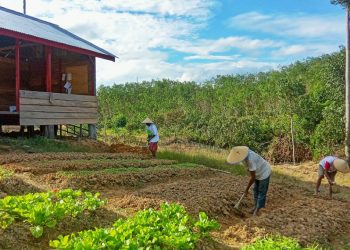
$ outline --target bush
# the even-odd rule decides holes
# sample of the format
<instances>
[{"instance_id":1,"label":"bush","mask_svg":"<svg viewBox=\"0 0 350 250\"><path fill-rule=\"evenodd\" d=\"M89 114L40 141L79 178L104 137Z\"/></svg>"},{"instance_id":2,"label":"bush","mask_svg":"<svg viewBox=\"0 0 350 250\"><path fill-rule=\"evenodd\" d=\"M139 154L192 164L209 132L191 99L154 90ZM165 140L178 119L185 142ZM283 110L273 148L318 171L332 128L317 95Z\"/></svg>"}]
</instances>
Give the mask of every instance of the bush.
<instances>
[{"instance_id":1,"label":"bush","mask_svg":"<svg viewBox=\"0 0 350 250\"><path fill-rule=\"evenodd\" d=\"M294 239L283 236L282 236L276 235L278 236L271 236L260 239L249 245L242 248L242 250L315 250L318 248L316 247L312 247L304 248L300 246L298 242Z\"/></svg>"}]
</instances>

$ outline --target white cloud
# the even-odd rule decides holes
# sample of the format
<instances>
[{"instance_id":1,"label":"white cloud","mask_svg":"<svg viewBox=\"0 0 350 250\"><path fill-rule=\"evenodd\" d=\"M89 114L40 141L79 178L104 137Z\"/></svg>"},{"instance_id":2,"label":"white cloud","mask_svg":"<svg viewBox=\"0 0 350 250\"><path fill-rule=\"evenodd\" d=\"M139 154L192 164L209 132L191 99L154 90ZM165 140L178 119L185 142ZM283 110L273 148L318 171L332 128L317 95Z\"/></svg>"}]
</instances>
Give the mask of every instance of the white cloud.
<instances>
[{"instance_id":1,"label":"white cloud","mask_svg":"<svg viewBox=\"0 0 350 250\"><path fill-rule=\"evenodd\" d=\"M216 40L200 39L196 41L186 41L176 40L172 47L174 49L180 52L191 53L202 56L206 55L210 55L211 53L228 51L232 49L238 49L244 51L255 51L259 49L268 48L274 48L279 47L283 45L283 43L267 39L252 39L247 37L231 36L232 37L221 38Z\"/></svg>"},{"instance_id":2,"label":"white cloud","mask_svg":"<svg viewBox=\"0 0 350 250\"><path fill-rule=\"evenodd\" d=\"M184 0L73 0L75 1L67 0L31 0L27 2L27 11L29 15L42 16L53 16L76 9L80 9L82 11L93 11L114 13L119 12L130 12L155 14L165 16L192 17L192 18L207 19L212 13L212 8L216 8L219 4L216 0L190 0L192 1ZM18 11L22 11L22 0L5 0L0 2L1 6L10 8Z\"/></svg>"},{"instance_id":3,"label":"white cloud","mask_svg":"<svg viewBox=\"0 0 350 250\"><path fill-rule=\"evenodd\" d=\"M286 57L292 56L296 57L297 56L309 57L314 56L318 56L323 54L330 53L335 51L339 48L337 45L317 44L295 44L293 45L287 45L282 47L277 50L272 51L272 56L277 57L285 58Z\"/></svg>"},{"instance_id":4,"label":"white cloud","mask_svg":"<svg viewBox=\"0 0 350 250\"><path fill-rule=\"evenodd\" d=\"M230 26L234 28L241 28L247 30L272 34L283 36L310 38L328 38L336 36L337 37L343 36L345 28L345 20L343 16L335 15L308 15L300 13L298 14L264 14L257 12L249 12L232 17L230 21Z\"/></svg>"},{"instance_id":5,"label":"white cloud","mask_svg":"<svg viewBox=\"0 0 350 250\"><path fill-rule=\"evenodd\" d=\"M208 63L202 64L189 64L184 70L181 76L177 80L184 81L188 81L192 80L201 81L207 80L218 75L237 74L242 74L256 72L267 71L278 67L279 65L275 63L260 61L250 60L247 59L234 62L225 61L223 62Z\"/></svg>"},{"instance_id":6,"label":"white cloud","mask_svg":"<svg viewBox=\"0 0 350 250\"><path fill-rule=\"evenodd\" d=\"M237 55L203 55L195 55L191 56L187 56L183 58L186 60L221 60L219 61L225 60L223 61L231 60L235 60L239 58L241 56Z\"/></svg>"}]
</instances>

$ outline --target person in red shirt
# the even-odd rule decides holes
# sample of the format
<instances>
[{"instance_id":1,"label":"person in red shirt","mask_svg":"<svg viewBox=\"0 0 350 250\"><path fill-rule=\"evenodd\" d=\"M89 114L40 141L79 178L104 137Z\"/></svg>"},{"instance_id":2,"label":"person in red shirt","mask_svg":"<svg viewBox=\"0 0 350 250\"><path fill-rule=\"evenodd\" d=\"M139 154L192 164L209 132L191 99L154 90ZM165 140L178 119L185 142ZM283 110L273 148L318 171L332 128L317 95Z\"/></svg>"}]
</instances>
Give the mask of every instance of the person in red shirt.
<instances>
[{"instance_id":1,"label":"person in red shirt","mask_svg":"<svg viewBox=\"0 0 350 250\"><path fill-rule=\"evenodd\" d=\"M318 174L318 178L316 183L316 187L315 194L316 196L319 192L319 188L323 179L325 176L329 184L329 196L332 200L332 196L333 192L332 187L336 184L335 181L335 177L337 173L337 169L338 170L342 172L347 171L348 167L348 163L345 161L334 156L328 156L324 158L319 162Z\"/></svg>"}]
</instances>

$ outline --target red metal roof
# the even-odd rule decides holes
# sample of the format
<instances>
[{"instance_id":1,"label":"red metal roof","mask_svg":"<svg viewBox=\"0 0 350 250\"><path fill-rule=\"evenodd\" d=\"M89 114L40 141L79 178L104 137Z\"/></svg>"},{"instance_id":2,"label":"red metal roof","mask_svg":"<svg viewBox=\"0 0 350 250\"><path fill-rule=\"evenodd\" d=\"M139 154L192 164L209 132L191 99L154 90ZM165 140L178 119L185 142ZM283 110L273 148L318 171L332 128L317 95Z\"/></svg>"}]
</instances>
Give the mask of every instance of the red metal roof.
<instances>
[{"instance_id":1,"label":"red metal roof","mask_svg":"<svg viewBox=\"0 0 350 250\"><path fill-rule=\"evenodd\" d=\"M8 9L0 7L0 35L2 35L20 39L27 41L34 42L79 53L114 61L116 56L109 52L58 26L52 23Z\"/></svg>"}]
</instances>

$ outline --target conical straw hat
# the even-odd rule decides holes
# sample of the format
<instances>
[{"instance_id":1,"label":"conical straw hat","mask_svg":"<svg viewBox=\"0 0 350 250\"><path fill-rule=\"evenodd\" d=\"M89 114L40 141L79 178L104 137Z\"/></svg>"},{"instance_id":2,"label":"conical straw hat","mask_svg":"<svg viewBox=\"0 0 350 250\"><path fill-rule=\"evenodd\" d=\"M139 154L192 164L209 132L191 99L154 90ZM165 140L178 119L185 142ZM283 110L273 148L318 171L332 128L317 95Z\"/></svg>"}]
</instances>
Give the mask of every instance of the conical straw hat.
<instances>
[{"instance_id":1,"label":"conical straw hat","mask_svg":"<svg viewBox=\"0 0 350 250\"><path fill-rule=\"evenodd\" d=\"M149 123L153 123L152 120L151 120L148 118L146 118L142 123L146 124Z\"/></svg>"},{"instance_id":2,"label":"conical straw hat","mask_svg":"<svg viewBox=\"0 0 350 250\"><path fill-rule=\"evenodd\" d=\"M340 159L336 159L333 164L334 164L334 167L340 172L345 173L349 173L350 171L349 164L344 160Z\"/></svg>"},{"instance_id":3,"label":"conical straw hat","mask_svg":"<svg viewBox=\"0 0 350 250\"><path fill-rule=\"evenodd\" d=\"M249 148L245 146L237 146L233 148L227 158L227 163L232 164L237 164L244 160L248 156L248 152Z\"/></svg>"}]
</instances>

